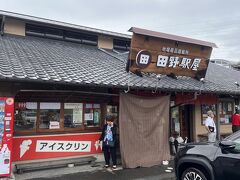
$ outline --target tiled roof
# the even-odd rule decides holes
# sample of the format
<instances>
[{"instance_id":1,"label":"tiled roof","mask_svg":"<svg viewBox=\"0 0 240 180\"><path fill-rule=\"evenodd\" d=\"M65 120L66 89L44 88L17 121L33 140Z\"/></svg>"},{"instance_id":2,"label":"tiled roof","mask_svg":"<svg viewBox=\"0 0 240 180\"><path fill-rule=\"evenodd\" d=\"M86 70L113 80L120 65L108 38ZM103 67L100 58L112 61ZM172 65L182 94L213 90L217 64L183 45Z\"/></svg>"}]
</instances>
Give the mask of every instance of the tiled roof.
<instances>
[{"instance_id":1,"label":"tiled roof","mask_svg":"<svg viewBox=\"0 0 240 180\"><path fill-rule=\"evenodd\" d=\"M154 74L145 74L141 77L131 73L127 73L125 69L127 54L125 53L117 53L113 51L105 51L94 46L90 46L61 41L32 37L22 37L9 35L0 36L0 79L4 80L5 79L40 82L53 82L84 85L86 84L109 87L127 88L128 85L133 88L148 89L157 89L164 91L191 91L217 93L222 93L226 94L231 93L236 93L240 94L240 90L236 88L234 82L238 80L240 83L239 72L232 70L210 63L207 73L206 81L204 84L201 82L189 77L179 77L176 79L163 75L159 81ZM223 77L227 78L226 81Z\"/></svg>"},{"instance_id":2,"label":"tiled roof","mask_svg":"<svg viewBox=\"0 0 240 180\"><path fill-rule=\"evenodd\" d=\"M218 84L225 88L229 89L229 93L234 91L239 93L240 89L240 87L237 86L236 83L240 84L240 71L233 69L224 67L213 63L209 63L209 67L207 71L206 78L206 80L213 82L216 84Z\"/></svg>"}]
</instances>

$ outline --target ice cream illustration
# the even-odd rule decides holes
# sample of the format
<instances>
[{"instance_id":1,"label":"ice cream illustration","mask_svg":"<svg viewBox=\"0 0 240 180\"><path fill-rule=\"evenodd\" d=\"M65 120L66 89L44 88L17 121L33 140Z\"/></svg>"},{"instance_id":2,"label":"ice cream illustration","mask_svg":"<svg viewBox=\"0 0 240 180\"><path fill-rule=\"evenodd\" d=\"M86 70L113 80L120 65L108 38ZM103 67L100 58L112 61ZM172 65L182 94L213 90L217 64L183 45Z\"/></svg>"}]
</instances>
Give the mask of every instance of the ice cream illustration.
<instances>
[{"instance_id":1,"label":"ice cream illustration","mask_svg":"<svg viewBox=\"0 0 240 180\"><path fill-rule=\"evenodd\" d=\"M103 144L101 140L100 145L101 150L102 150L102 146Z\"/></svg>"},{"instance_id":2,"label":"ice cream illustration","mask_svg":"<svg viewBox=\"0 0 240 180\"><path fill-rule=\"evenodd\" d=\"M95 144L96 152L100 146L101 150L102 150L102 142L96 141Z\"/></svg>"},{"instance_id":3,"label":"ice cream illustration","mask_svg":"<svg viewBox=\"0 0 240 180\"><path fill-rule=\"evenodd\" d=\"M96 152L97 151L99 146L99 142L97 140L95 143Z\"/></svg>"},{"instance_id":4,"label":"ice cream illustration","mask_svg":"<svg viewBox=\"0 0 240 180\"><path fill-rule=\"evenodd\" d=\"M20 157L21 159L23 155L28 151L30 147L28 147L32 144L32 140L24 140L20 146Z\"/></svg>"}]
</instances>

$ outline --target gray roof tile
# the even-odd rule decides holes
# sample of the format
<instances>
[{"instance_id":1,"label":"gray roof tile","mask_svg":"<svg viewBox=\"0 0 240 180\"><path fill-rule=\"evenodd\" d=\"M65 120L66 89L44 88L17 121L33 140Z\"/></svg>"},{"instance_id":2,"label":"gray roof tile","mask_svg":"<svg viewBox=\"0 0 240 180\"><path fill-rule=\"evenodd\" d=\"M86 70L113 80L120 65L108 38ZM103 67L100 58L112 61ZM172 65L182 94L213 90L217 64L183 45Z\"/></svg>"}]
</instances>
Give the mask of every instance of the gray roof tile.
<instances>
[{"instance_id":1,"label":"gray roof tile","mask_svg":"<svg viewBox=\"0 0 240 180\"><path fill-rule=\"evenodd\" d=\"M189 77L178 76L176 80L165 75L161 75L161 79L159 82L154 73L147 73L140 77L132 73L126 73L125 68L128 53L120 53L113 51L98 49L97 47L61 41L32 37L24 37L5 35L0 37L0 79L11 78L17 80L23 80L40 81L63 82L71 84L94 84L94 85L124 88L129 85L129 86L142 89L146 88L155 90L157 85L157 90L175 91L191 91L225 93L236 93L240 94L240 90L236 88L235 81L240 82L240 72L210 63L207 72L206 81L203 85L201 82Z\"/></svg>"}]
</instances>

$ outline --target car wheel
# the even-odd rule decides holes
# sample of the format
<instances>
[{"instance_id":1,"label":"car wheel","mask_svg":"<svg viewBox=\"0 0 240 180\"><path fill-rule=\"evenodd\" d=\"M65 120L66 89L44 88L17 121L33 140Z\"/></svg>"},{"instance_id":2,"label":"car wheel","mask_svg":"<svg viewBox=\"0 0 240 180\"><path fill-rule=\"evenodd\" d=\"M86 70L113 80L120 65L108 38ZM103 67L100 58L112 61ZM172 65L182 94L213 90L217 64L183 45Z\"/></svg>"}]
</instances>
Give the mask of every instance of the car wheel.
<instances>
[{"instance_id":1,"label":"car wheel","mask_svg":"<svg viewBox=\"0 0 240 180\"><path fill-rule=\"evenodd\" d=\"M206 176L205 176L201 170L194 168L187 168L183 173L181 177L181 180L207 180Z\"/></svg>"}]
</instances>

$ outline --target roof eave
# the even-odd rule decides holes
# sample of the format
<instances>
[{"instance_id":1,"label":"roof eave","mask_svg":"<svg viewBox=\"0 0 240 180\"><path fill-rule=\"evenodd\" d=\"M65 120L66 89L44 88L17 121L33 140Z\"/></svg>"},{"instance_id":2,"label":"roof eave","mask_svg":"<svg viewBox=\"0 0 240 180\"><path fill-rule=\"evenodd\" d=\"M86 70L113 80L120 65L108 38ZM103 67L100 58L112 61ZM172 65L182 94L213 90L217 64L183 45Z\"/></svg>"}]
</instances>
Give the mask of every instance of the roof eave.
<instances>
[{"instance_id":1,"label":"roof eave","mask_svg":"<svg viewBox=\"0 0 240 180\"><path fill-rule=\"evenodd\" d=\"M36 22L50 24L50 25L54 25L61 26L67 28L72 28L78 30L86 31L95 33L105 35L122 38L131 39L131 35L120 33L115 32L111 31L103 30L95 28L88 27L74 24L64 22L52 20L44 18L37 17L33 16L16 13L0 10L0 15L2 15L8 17L19 19L23 20Z\"/></svg>"},{"instance_id":2,"label":"roof eave","mask_svg":"<svg viewBox=\"0 0 240 180\"><path fill-rule=\"evenodd\" d=\"M215 48L218 48L216 44L215 43L199 40L185 37L174 35L169 34L165 33L158 32L144 29L135 27L131 27L129 30L129 32L132 32L136 34L145 35L153 37L161 38L166 39L173 40L181 42L189 43L199 45Z\"/></svg>"}]
</instances>

